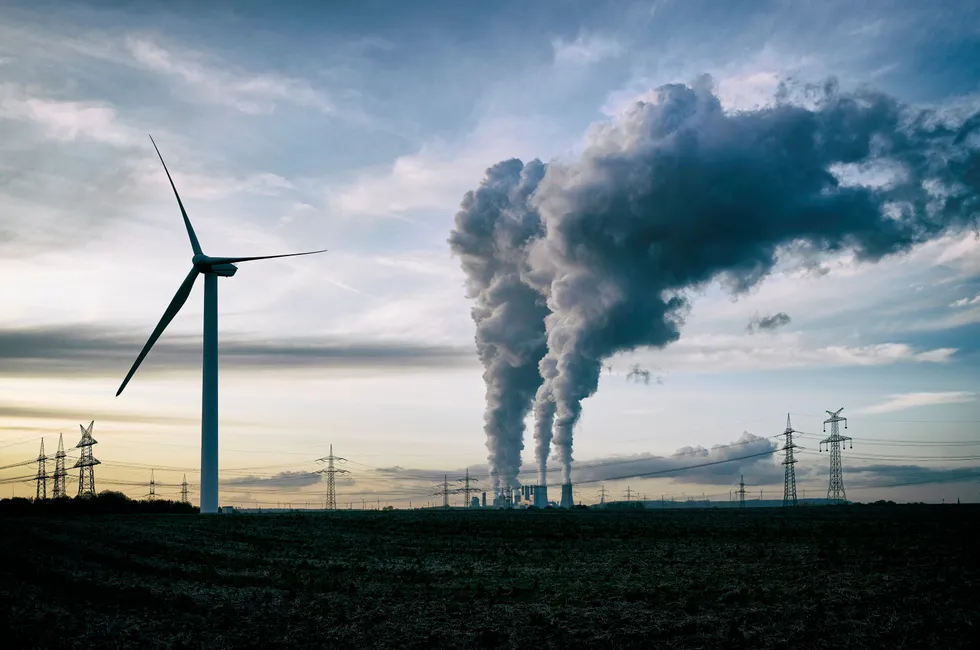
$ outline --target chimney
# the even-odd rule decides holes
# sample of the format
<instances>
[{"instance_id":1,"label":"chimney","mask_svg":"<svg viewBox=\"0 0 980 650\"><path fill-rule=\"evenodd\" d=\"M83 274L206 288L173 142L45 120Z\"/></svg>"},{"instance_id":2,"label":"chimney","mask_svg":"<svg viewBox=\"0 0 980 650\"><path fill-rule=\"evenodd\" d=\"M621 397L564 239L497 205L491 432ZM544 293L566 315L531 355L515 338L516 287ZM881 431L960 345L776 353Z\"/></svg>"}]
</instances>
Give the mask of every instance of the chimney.
<instances>
[{"instance_id":1,"label":"chimney","mask_svg":"<svg viewBox=\"0 0 980 650\"><path fill-rule=\"evenodd\" d=\"M485 508L487 507L487 495L485 491L482 494L482 507Z\"/></svg>"},{"instance_id":2,"label":"chimney","mask_svg":"<svg viewBox=\"0 0 980 650\"><path fill-rule=\"evenodd\" d=\"M562 508L573 508L573 502L572 483L566 483L561 486L562 488L560 506Z\"/></svg>"}]
</instances>

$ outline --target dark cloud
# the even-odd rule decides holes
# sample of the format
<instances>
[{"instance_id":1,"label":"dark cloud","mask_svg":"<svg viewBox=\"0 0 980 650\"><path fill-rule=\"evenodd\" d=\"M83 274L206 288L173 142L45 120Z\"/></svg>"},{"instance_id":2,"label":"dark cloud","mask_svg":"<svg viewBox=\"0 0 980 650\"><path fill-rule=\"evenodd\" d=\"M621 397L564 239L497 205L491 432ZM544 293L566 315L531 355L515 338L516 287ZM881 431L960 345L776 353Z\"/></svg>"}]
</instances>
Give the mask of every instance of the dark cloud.
<instances>
[{"instance_id":1,"label":"dark cloud","mask_svg":"<svg viewBox=\"0 0 980 650\"><path fill-rule=\"evenodd\" d=\"M753 485L783 482L783 469L774 455L778 444L773 440L746 432L730 445L717 445L709 449L700 446L679 448L673 455L665 457L646 454L590 461L575 465L575 482L579 484L638 478L662 478L682 483L709 485L732 485L738 483L740 475L744 474ZM798 468L798 476L807 474L805 468Z\"/></svg>"},{"instance_id":2,"label":"dark cloud","mask_svg":"<svg viewBox=\"0 0 980 650\"><path fill-rule=\"evenodd\" d=\"M98 414L55 407L23 406L0 403L0 417L15 419L59 420L69 423L64 426L72 428L77 424L87 422L93 419L100 421L168 425L181 425L199 423L200 418L188 418L173 416L151 416L142 414L122 412ZM40 427L3 427L10 430L36 430ZM5 372L8 367L4 366Z\"/></svg>"},{"instance_id":3,"label":"dark cloud","mask_svg":"<svg viewBox=\"0 0 980 650\"><path fill-rule=\"evenodd\" d=\"M222 366L254 369L309 368L366 368L389 369L398 367L437 368L464 366L473 358L471 350L446 346L391 342L351 341L324 339L295 339L278 342L269 342L224 336L219 344ZM0 363L5 373L30 376L86 375L118 375L123 377L146 340L132 333L82 326L60 326L45 328L0 330ZM155 345L140 371L198 369L201 363L201 343L197 337L184 337L165 334Z\"/></svg>"},{"instance_id":4,"label":"dark cloud","mask_svg":"<svg viewBox=\"0 0 980 650\"><path fill-rule=\"evenodd\" d=\"M544 166L537 160L525 166L520 160L508 160L490 168L478 189L467 193L455 218L456 227L449 237L450 248L459 258L467 280L467 296L475 301L471 312L476 328L475 338L478 354L485 369L486 397L485 426L492 487L496 489L517 487L523 447L524 421L541 381L538 365L546 351L544 319L548 312L544 299L520 279L526 267L526 245L541 234L541 225L537 213L528 207L528 197L544 173ZM536 431L536 456L542 472L549 452L551 424L545 429Z\"/></svg>"},{"instance_id":5,"label":"dark cloud","mask_svg":"<svg viewBox=\"0 0 980 650\"><path fill-rule=\"evenodd\" d=\"M845 468L845 472L861 474L865 482L861 487L884 487L896 484L922 484L935 482L980 481L980 466L951 468L931 467L911 464L904 465L876 464Z\"/></svg>"},{"instance_id":6,"label":"dark cloud","mask_svg":"<svg viewBox=\"0 0 980 650\"><path fill-rule=\"evenodd\" d=\"M323 475L317 472L285 471L271 477L262 477L250 476L221 480L221 487L230 489L242 487L246 489L267 486L285 489L306 487L320 483Z\"/></svg>"},{"instance_id":7,"label":"dark cloud","mask_svg":"<svg viewBox=\"0 0 980 650\"><path fill-rule=\"evenodd\" d=\"M650 101L637 102L615 120L592 128L585 151L577 159L551 162L529 201L542 220L543 235L529 246L523 280L546 297L550 314L545 318L548 352L539 365L543 380L535 408L545 423L554 415L553 441L567 480L572 465L572 433L581 413L581 400L595 393L604 358L640 347L664 347L677 340L689 307L688 293L718 279L734 296L749 291L767 277L782 254L810 268L824 255L850 250L860 262L873 262L953 230L975 225L980 199L980 153L975 142L980 123L976 107L969 115L953 116L930 109L915 109L871 88L841 93L835 81L797 89L781 86L774 107L726 113L714 91L713 81L705 75L690 85L668 84L654 90ZM871 175L884 183L857 182Z\"/></svg>"},{"instance_id":8,"label":"dark cloud","mask_svg":"<svg viewBox=\"0 0 980 650\"><path fill-rule=\"evenodd\" d=\"M758 315L752 318L746 328L748 332L753 333L764 330L771 331L791 323L791 317L784 312L778 312L774 314L760 317Z\"/></svg>"}]
</instances>

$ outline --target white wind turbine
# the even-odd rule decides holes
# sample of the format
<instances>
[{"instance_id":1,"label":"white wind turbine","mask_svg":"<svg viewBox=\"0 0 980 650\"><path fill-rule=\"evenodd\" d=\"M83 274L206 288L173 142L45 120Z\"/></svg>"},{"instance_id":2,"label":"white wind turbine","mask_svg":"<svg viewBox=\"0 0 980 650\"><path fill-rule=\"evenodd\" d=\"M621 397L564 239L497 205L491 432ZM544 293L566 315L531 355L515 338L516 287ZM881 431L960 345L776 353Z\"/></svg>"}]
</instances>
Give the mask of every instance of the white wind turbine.
<instances>
[{"instance_id":1,"label":"white wind turbine","mask_svg":"<svg viewBox=\"0 0 980 650\"><path fill-rule=\"evenodd\" d=\"M155 143L150 137L176 197L193 251L192 267L123 381L115 396L120 395L154 344L186 301L198 276L203 274L205 283L204 306L202 415L201 470L201 513L216 513L218 509L218 334L217 277L232 277L237 271L236 263L257 260L306 255L325 252L324 250L279 255L242 257L211 257L203 253L190 221L169 172Z\"/></svg>"}]
</instances>

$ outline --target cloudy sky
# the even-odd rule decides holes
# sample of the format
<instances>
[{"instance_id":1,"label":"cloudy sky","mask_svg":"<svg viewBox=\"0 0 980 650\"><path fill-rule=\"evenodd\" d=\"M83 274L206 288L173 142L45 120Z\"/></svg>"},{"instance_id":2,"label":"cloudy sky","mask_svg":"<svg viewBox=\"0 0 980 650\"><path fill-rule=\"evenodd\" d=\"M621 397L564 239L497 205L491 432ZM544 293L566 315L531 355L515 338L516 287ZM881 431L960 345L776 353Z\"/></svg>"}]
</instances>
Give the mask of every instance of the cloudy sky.
<instances>
[{"instance_id":1,"label":"cloudy sky","mask_svg":"<svg viewBox=\"0 0 980 650\"><path fill-rule=\"evenodd\" d=\"M491 165L508 158L572 159L581 151L590 125L611 119L655 86L711 74L726 110L765 107L783 79L818 83L833 74L845 90L867 83L908 103L963 112L979 103L980 21L966 2L826 2L810 8L794 2L590 2L404 3L364 1L354 10L285 2L76 3L6 1L0 13L0 467L36 457L40 437L51 452L61 431L73 449L80 424L95 419L97 484L142 496L151 467L169 495L185 473L194 490L199 462L201 289L199 285L121 398L114 391L188 270L191 253L171 190L146 134L151 132L171 170L206 254L251 256L328 247L327 255L242 264L235 278L220 280L222 502L298 503L323 499L315 460L333 449L351 462L337 501L426 502L443 473L485 472L484 390L461 268L446 243L461 200ZM826 493L827 454L817 451L827 410L843 407L855 448L845 450L847 494L855 499L980 500L980 239L966 231L931 241L901 256L861 265L845 253L809 274L787 265L736 302L715 285L697 294L679 341L665 349L611 358L597 395L586 400L574 443L581 501L593 501L601 480L613 495L630 488L654 496L727 495L742 472L751 490L781 497L782 469L770 455L648 478L613 479L769 450L791 412L800 445L800 489L815 497ZM1 490L33 495L32 464L0 470ZM650 372L650 383L626 379L634 362ZM525 466L533 477L532 442L526 438Z\"/></svg>"}]
</instances>

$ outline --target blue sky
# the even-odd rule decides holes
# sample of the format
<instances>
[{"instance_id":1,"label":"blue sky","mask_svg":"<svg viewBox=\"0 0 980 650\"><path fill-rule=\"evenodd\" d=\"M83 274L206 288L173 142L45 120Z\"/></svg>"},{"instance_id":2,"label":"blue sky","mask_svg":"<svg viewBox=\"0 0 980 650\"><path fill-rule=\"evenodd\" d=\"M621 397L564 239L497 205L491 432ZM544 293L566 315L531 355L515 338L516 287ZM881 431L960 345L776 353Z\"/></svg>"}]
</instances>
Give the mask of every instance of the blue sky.
<instances>
[{"instance_id":1,"label":"blue sky","mask_svg":"<svg viewBox=\"0 0 980 650\"><path fill-rule=\"evenodd\" d=\"M221 339L261 347L299 338L350 352L308 362L222 363L222 478L314 469L331 442L356 473L345 493L420 500L439 474L485 467L482 372L472 352L473 327L460 269L445 243L462 196L500 159L574 158L591 124L607 120L660 84L712 74L726 109L750 109L768 104L780 80L818 82L833 74L846 89L866 82L905 101L959 112L977 107L980 21L966 2L828 2L812 8L789 2L554 2L537 3L275 3L80 3L6 2L0 12L0 247L3 351L0 466L34 456L39 436L51 447L62 430L74 446L77 423L95 418L102 477L122 483L142 481L156 464L158 480L174 483L198 466L199 365L166 362L164 350L152 354L122 398L114 390L185 273L190 253L170 190L146 134L160 145L207 253L249 255L328 247L327 255L246 265L220 287ZM966 232L945 237L876 264L857 264L847 255L829 261L822 277L781 267L756 290L734 302L715 286L697 296L680 340L669 348L614 358L596 396L587 399L574 446L579 461L733 443L745 432L776 436L790 411L797 429L819 434L825 409L845 408L856 441L846 480L857 486L897 482L887 471L858 473L883 454L929 478L929 468L975 466L976 446L925 444L931 441L977 441L980 316L980 241ZM970 499L980 496L977 482L861 490L855 498ZM610 484L660 494L727 493L731 477L704 477L702 483L649 479ZM201 328L202 290L198 288L165 337L193 346ZM316 499L321 484L292 490L273 484L234 496L242 500ZM826 459L806 452L799 463L810 495L826 490ZM779 467L729 464L777 496ZM791 322L775 331L746 332L749 320L777 312L790 314ZM624 378L632 362L657 371L664 383L636 384ZM86 357L77 351L104 335L124 342ZM380 476L374 467L405 467L401 483ZM49 337L80 343L56 354ZM590 501L598 485L582 485L579 498ZM525 467L533 468L530 435L526 436ZM33 493L31 484L15 483L14 492Z\"/></svg>"}]
</instances>

